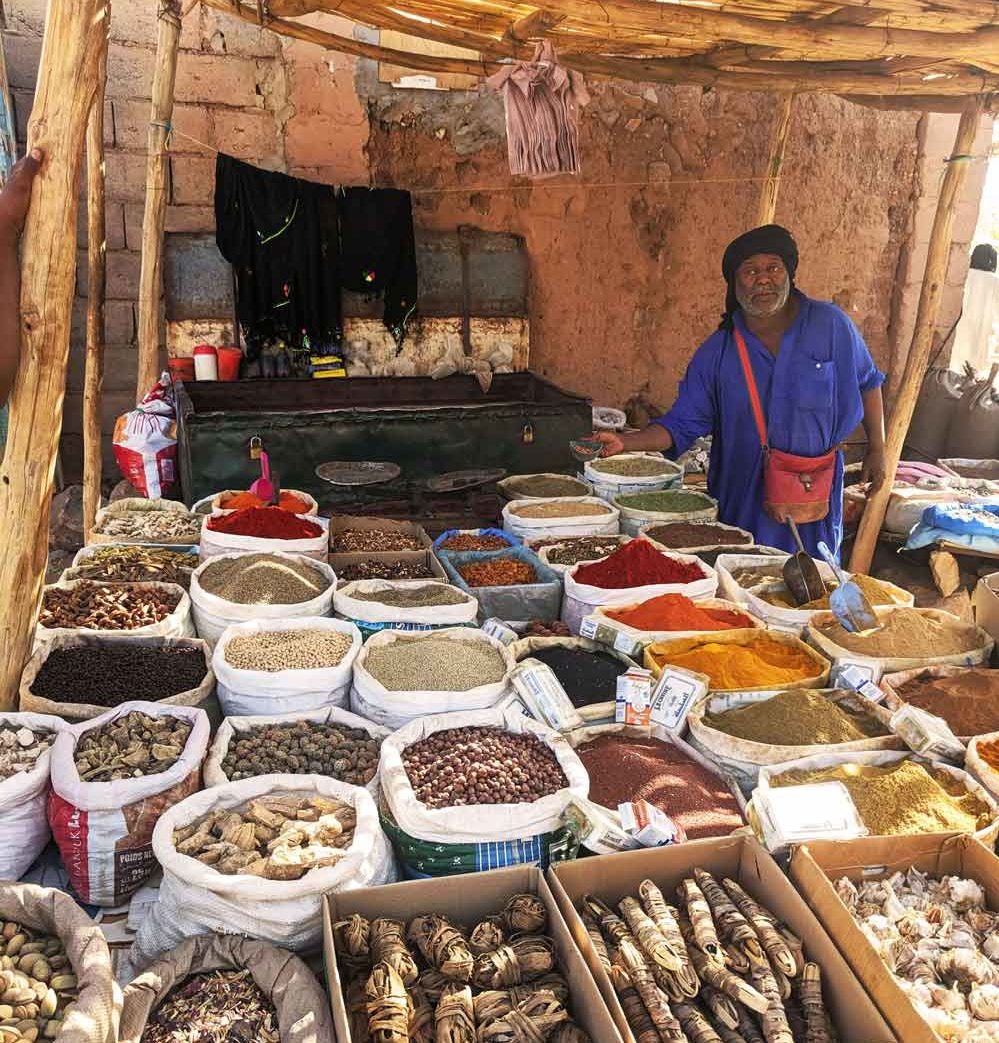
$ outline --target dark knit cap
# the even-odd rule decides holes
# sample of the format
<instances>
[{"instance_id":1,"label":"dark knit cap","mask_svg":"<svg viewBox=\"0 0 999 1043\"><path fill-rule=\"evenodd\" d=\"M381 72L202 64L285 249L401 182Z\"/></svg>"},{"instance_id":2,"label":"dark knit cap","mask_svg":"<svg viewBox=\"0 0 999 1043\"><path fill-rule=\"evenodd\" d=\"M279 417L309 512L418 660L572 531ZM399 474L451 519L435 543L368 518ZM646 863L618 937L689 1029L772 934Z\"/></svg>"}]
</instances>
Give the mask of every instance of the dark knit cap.
<instances>
[{"instance_id":1,"label":"dark knit cap","mask_svg":"<svg viewBox=\"0 0 999 1043\"><path fill-rule=\"evenodd\" d=\"M727 284L726 308L721 325L730 329L733 312L739 307L735 291L735 276L740 265L749 258L758 254L775 254L783 260L793 286L799 258L798 249L792 234L780 225L770 224L753 229L739 236L729 244L724 253L722 263L722 272Z\"/></svg>"}]
</instances>

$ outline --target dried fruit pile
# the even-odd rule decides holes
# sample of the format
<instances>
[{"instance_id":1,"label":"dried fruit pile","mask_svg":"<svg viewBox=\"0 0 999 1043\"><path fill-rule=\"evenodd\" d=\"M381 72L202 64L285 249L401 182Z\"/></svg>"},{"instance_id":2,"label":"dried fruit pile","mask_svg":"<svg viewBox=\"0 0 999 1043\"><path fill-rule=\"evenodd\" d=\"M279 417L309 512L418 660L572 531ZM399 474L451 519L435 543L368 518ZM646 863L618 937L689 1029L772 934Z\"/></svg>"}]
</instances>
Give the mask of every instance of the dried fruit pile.
<instances>
[{"instance_id":1,"label":"dried fruit pile","mask_svg":"<svg viewBox=\"0 0 999 1043\"><path fill-rule=\"evenodd\" d=\"M0 940L0 1043L16 1043L40 1038L53 1039L60 1033L64 1018L77 999L77 979L59 938L47 936L15 922L7 922L2 925Z\"/></svg>"},{"instance_id":2,"label":"dried fruit pile","mask_svg":"<svg viewBox=\"0 0 999 1043\"><path fill-rule=\"evenodd\" d=\"M503 910L468 929L437 913L415 916L408 926L401 920L381 918L369 921L357 913L332 925L338 963L346 979L346 1001L352 1039L389 1043L519 1043L524 1040L551 1043L590 1043L589 1036L570 1019L568 982L557 970L557 954L552 939L546 935L548 911L536 895L520 894L510 898Z\"/></svg>"},{"instance_id":3,"label":"dried fruit pile","mask_svg":"<svg viewBox=\"0 0 999 1043\"><path fill-rule=\"evenodd\" d=\"M200 564L198 555L166 548L137 545L112 546L97 549L72 570L67 579L91 579L112 582L136 582L153 581L177 583L185 587L189 585L190 573Z\"/></svg>"},{"instance_id":4,"label":"dried fruit pile","mask_svg":"<svg viewBox=\"0 0 999 1043\"><path fill-rule=\"evenodd\" d=\"M38 622L44 628L76 628L98 630L132 630L159 622L175 610L182 597L182 590L123 584L111 585L82 580L69 587L50 587L45 590Z\"/></svg>"},{"instance_id":5,"label":"dried fruit pile","mask_svg":"<svg viewBox=\"0 0 999 1043\"><path fill-rule=\"evenodd\" d=\"M267 796L250 801L244 809L213 811L188 825L174 830L173 841L178 853L192 857L226 875L249 875L276 880L297 880L313 869L332 866L345 856L353 841L356 818L354 808L346 802L321 796L297 797L289 794Z\"/></svg>"},{"instance_id":6,"label":"dried fruit pile","mask_svg":"<svg viewBox=\"0 0 999 1043\"><path fill-rule=\"evenodd\" d=\"M171 716L154 717L138 711L133 711L86 732L79 738L74 755L75 764L82 782L108 782L157 774L169 770L181 756L192 729L192 724L185 720Z\"/></svg>"},{"instance_id":7,"label":"dried fruit pile","mask_svg":"<svg viewBox=\"0 0 999 1043\"><path fill-rule=\"evenodd\" d=\"M353 785L365 785L372 780L377 772L381 740L371 737L365 730L334 723L326 724L302 720L293 724L263 726L234 734L222 764L223 773L232 781L273 773L316 774L325 775Z\"/></svg>"},{"instance_id":8,"label":"dried fruit pile","mask_svg":"<svg viewBox=\"0 0 999 1043\"><path fill-rule=\"evenodd\" d=\"M331 549L335 553L378 552L391 551L418 551L425 548L418 536L392 530L368 529L366 530L346 530L334 533L331 542Z\"/></svg>"},{"instance_id":9,"label":"dried fruit pile","mask_svg":"<svg viewBox=\"0 0 999 1043\"><path fill-rule=\"evenodd\" d=\"M30 771L34 768L39 757L50 748L55 739L54 732L0 724L0 781L6 780L16 774Z\"/></svg>"},{"instance_id":10,"label":"dried fruit pile","mask_svg":"<svg viewBox=\"0 0 999 1043\"><path fill-rule=\"evenodd\" d=\"M678 907L670 906L653 880L641 881L637 897L626 896L618 903L617 912L594 895L583 896L580 912L599 961L612 982L637 1043L664 1040L687 1040L699 1043L793 1043L796 1039L816 1043L834 1043L835 1035L823 1004L819 965L806 961L801 941L732 879L719 881L703 869L695 868L692 877L683 880L677 889Z\"/></svg>"}]
</instances>

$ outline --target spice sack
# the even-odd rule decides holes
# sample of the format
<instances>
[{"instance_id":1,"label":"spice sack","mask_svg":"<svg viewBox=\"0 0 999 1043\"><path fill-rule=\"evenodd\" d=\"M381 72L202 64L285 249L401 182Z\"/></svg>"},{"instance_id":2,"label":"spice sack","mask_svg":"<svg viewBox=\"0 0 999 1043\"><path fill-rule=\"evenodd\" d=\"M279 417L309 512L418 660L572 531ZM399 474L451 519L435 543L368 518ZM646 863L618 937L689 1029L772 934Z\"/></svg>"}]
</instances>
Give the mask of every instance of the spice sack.
<instances>
[{"instance_id":1,"label":"spice sack","mask_svg":"<svg viewBox=\"0 0 999 1043\"><path fill-rule=\"evenodd\" d=\"M345 707L348 701L354 663L363 644L358 627L346 621L322 617L306 617L281 620L254 620L227 628L222 634L213 654L213 669L216 675L218 700L226 717L314 710L329 706ZM341 635L337 640L350 642L342 658L335 666L306 669L250 669L234 667L227 658L227 650L234 639L269 633L279 633L300 630L318 631Z\"/></svg>"},{"instance_id":2,"label":"spice sack","mask_svg":"<svg viewBox=\"0 0 999 1043\"><path fill-rule=\"evenodd\" d=\"M301 959L285 950L260 941L231 935L205 934L185 941L165 954L125 988L118 1043L141 1043L149 1019L171 993L191 977L214 971L249 971L255 984L276 1010L280 1043L334 1043L334 1033L328 1000L315 975ZM231 1036L235 1043L238 1028L234 1024ZM195 995L190 1001L197 1006Z\"/></svg>"},{"instance_id":3,"label":"spice sack","mask_svg":"<svg viewBox=\"0 0 999 1043\"><path fill-rule=\"evenodd\" d=\"M200 788L201 766L208 748L210 729L207 713L197 708L131 701L88 721L68 726L58 734L51 757L52 789L48 806L48 819L73 888L85 903L116 907L143 884L155 867L152 845L153 828L163 811ZM133 711L157 718L171 717L188 723L192 727L178 759L166 770L153 774L105 782L84 781L77 768L76 753L80 739L89 732L110 725ZM119 761L123 752L109 737L107 749L109 766Z\"/></svg>"},{"instance_id":4,"label":"spice sack","mask_svg":"<svg viewBox=\"0 0 999 1043\"><path fill-rule=\"evenodd\" d=\"M47 844L51 836L46 813L50 776L51 746L58 732L68 726L58 717L33 713L0 713L0 837L0 879L17 880L25 873Z\"/></svg>"},{"instance_id":5,"label":"spice sack","mask_svg":"<svg viewBox=\"0 0 999 1043\"><path fill-rule=\"evenodd\" d=\"M156 824L152 848L164 872L158 900L141 923L130 956L131 965L139 968L186 938L205 932L242 934L296 950L308 949L322 943L322 895L330 891L379 885L394 880L394 865L389 845L379 825L375 802L366 789L341 783L325 776L273 774L222 785L197 793L169 809ZM297 878L273 879L246 873L228 873L177 849L181 847L210 859L202 842L213 843L217 834L230 827L225 814L255 815L251 805L259 799L281 798L308 800L314 798L345 802L353 807L356 818L350 843L334 864L309 869ZM285 862L293 871L300 871L302 863L295 865L290 853ZM218 819L215 834L204 830L204 826ZM303 822L303 831L313 824Z\"/></svg>"},{"instance_id":6,"label":"spice sack","mask_svg":"<svg viewBox=\"0 0 999 1043\"><path fill-rule=\"evenodd\" d=\"M223 518L237 512L217 512L210 516L206 516L202 524L199 552L203 560L219 554L281 552L304 555L323 563L327 562L329 539L329 519L317 516L290 516L306 523L318 527L322 530L314 536L287 539L240 535L218 531L211 528L209 522L214 518Z\"/></svg>"},{"instance_id":7,"label":"spice sack","mask_svg":"<svg viewBox=\"0 0 999 1043\"><path fill-rule=\"evenodd\" d=\"M335 593L333 606L336 616L354 623L365 639L386 630L421 632L460 626L475 626L478 610L478 601L466 591L459 591L448 584L443 583L455 604L438 604L409 607L378 601L376 596L383 593L391 597L394 592L403 593L410 590L419 590L435 584L436 580L376 580L350 581Z\"/></svg>"},{"instance_id":8,"label":"spice sack","mask_svg":"<svg viewBox=\"0 0 999 1043\"><path fill-rule=\"evenodd\" d=\"M557 618L561 604L562 586L560 576L541 561L535 553L522 546L502 551L477 551L447 554L441 560L452 583L478 600L480 620L492 617L510 621L543 620ZM503 569L503 562L513 562L527 568L533 576L533 581L495 584L490 582L471 587L465 577L465 569L474 565Z\"/></svg>"},{"instance_id":9,"label":"spice sack","mask_svg":"<svg viewBox=\"0 0 999 1043\"><path fill-rule=\"evenodd\" d=\"M619 533L620 512L616 507L597 497L559 497L548 499L520 499L511 501L504 506L502 514L503 526L505 531L526 540L573 536L604 535L615 535Z\"/></svg>"}]
</instances>

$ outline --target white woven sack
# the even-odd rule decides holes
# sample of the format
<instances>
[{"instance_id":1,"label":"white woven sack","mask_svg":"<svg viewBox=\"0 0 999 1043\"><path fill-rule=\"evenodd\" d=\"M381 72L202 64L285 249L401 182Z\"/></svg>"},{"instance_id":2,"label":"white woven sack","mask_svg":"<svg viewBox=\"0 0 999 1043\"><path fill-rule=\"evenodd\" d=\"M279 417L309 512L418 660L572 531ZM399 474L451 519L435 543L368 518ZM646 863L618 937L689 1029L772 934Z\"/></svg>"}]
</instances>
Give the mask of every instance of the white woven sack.
<instances>
[{"instance_id":1,"label":"white woven sack","mask_svg":"<svg viewBox=\"0 0 999 1043\"><path fill-rule=\"evenodd\" d=\"M364 646L354 665L354 675L350 698L350 709L363 717L387 728L396 729L423 715L487 709L499 702L508 692L508 677L515 664L508 648L498 640L480 631L464 628L438 630L431 634L412 635L399 631L388 630L373 635ZM461 692L419 691L389 691L366 670L364 665L371 649L392 643L421 640L429 637L464 642L478 641L487 642L501 654L506 664L507 674L502 681L477 687Z\"/></svg>"},{"instance_id":2,"label":"white woven sack","mask_svg":"<svg viewBox=\"0 0 999 1043\"><path fill-rule=\"evenodd\" d=\"M599 606L622 607L637 604L656 597L671 593L682 594L695 601L714 598L719 582L715 570L696 557L671 551L667 555L676 561L696 564L702 569L703 579L684 584L656 584L630 588L614 589L601 588L577 582L574 575L581 565L574 566L564 574L564 596L561 617L573 634L578 634L582 620Z\"/></svg>"},{"instance_id":3,"label":"white woven sack","mask_svg":"<svg viewBox=\"0 0 999 1043\"><path fill-rule=\"evenodd\" d=\"M320 572L331 585L319 595L307 601L293 604L249 605L235 603L208 592L200 583L200 575L219 558L243 558L246 552L219 554L201 564L191 576L190 595L194 625L200 637L214 646L228 627L252 620L273 620L309 617L327 617L331 615L337 580L334 572L326 563L302 554L271 550L253 553L267 553L303 564Z\"/></svg>"},{"instance_id":4,"label":"white woven sack","mask_svg":"<svg viewBox=\"0 0 999 1043\"><path fill-rule=\"evenodd\" d=\"M552 832L561 825L564 811L571 799L588 797L589 777L580 759L562 734L526 717L517 710L495 710L429 715L414 721L392 734L381 746L380 777L385 799L398 826L410 836L426 841L454 844L507 841ZM527 804L478 805L432 809L417 799L402 761L403 750L422 739L444 730L465 727L498 727L515 734L533 734L553 750L566 776L568 787Z\"/></svg>"},{"instance_id":5,"label":"white woven sack","mask_svg":"<svg viewBox=\"0 0 999 1043\"><path fill-rule=\"evenodd\" d=\"M619 453L614 459L618 460L637 459L650 459L663 466L663 473L658 475L644 476L616 474L599 469L600 460L585 462L583 476L592 484L595 495L610 502L617 496L633 493L656 491L677 487L683 482L683 468L674 462L666 460L660 453L649 452Z\"/></svg>"},{"instance_id":6,"label":"white woven sack","mask_svg":"<svg viewBox=\"0 0 999 1043\"><path fill-rule=\"evenodd\" d=\"M86 545L76 552L72 560L70 568L75 568L86 564L88 560L96 554L114 548L135 548L135 544L122 544L105 543ZM189 553L196 557L198 553L198 548L196 544L185 545L181 544L143 544L141 549L148 550L163 549L178 553Z\"/></svg>"},{"instance_id":7,"label":"white woven sack","mask_svg":"<svg viewBox=\"0 0 999 1043\"><path fill-rule=\"evenodd\" d=\"M226 717L238 717L250 715L308 711L330 706L347 706L354 664L362 645L361 633L355 625L346 621L323 617L297 617L289 619L253 620L228 627L222 634L214 650L212 663L216 678L218 700ZM353 644L338 666L325 668L270 671L235 668L225 660L225 648L234 637L269 632L314 629L340 632L349 635Z\"/></svg>"},{"instance_id":8,"label":"white woven sack","mask_svg":"<svg viewBox=\"0 0 999 1043\"><path fill-rule=\"evenodd\" d=\"M195 628L192 616L190 595L178 585L151 582L116 584L117 587L151 588L167 588L172 591L180 592L181 596L174 610L158 622L130 630L102 630L80 627L70 627L48 628L37 624L35 630L34 650L56 637L74 636L79 634L145 637L196 637ZM73 580L46 586L43 591L53 587L74 588L78 583L90 581Z\"/></svg>"},{"instance_id":9,"label":"white woven sack","mask_svg":"<svg viewBox=\"0 0 999 1043\"><path fill-rule=\"evenodd\" d=\"M49 806L49 820L75 889L86 902L107 906L117 905L154 870L150 859L144 866L138 856L150 848L135 831L147 829L164 810L156 805L178 800L200 784L200 769L210 741L210 724L206 712L197 708L138 701L124 703L93 719L61 729L52 748L51 779L54 797ZM180 758L164 772L110 782L88 782L81 779L75 763L76 744L82 735L135 710L153 717L173 716L193 725ZM134 861L119 865L118 844L128 837ZM75 866L67 854L71 849L80 863ZM168 793L177 787L178 797ZM142 805L138 814L135 805Z\"/></svg>"},{"instance_id":10,"label":"white woven sack","mask_svg":"<svg viewBox=\"0 0 999 1043\"><path fill-rule=\"evenodd\" d=\"M124 539L119 536L108 536L97 531L108 517L138 511L166 511L185 515L191 513L183 503L159 498L149 499L142 497L128 497L111 503L97 511L94 522L94 530L91 535L91 544L98 545L102 544L156 546L192 546L194 541L190 539L175 541L132 539Z\"/></svg>"},{"instance_id":11,"label":"white woven sack","mask_svg":"<svg viewBox=\"0 0 999 1043\"><path fill-rule=\"evenodd\" d=\"M450 588L466 598L462 603L454 605L440 605L412 608L403 608L355 598L353 594L390 590L424 587L437 581L430 579L397 581L377 580L352 581L336 591L333 601L333 608L336 614L344 619L363 623L392 624L403 630L410 626L455 626L475 622L478 610L478 601L455 586Z\"/></svg>"},{"instance_id":12,"label":"white woven sack","mask_svg":"<svg viewBox=\"0 0 999 1043\"><path fill-rule=\"evenodd\" d=\"M188 937L208 932L242 934L298 951L320 946L322 939L322 894L389 883L395 875L391 849L380 827L375 801L366 789L338 782L325 776L276 774L229 783L196 793L168 810L158 821L153 835L153 851L164 872L157 901L140 925L130 957L133 967L140 967ZM277 794L320 796L345 800L354 806L357 818L354 840L336 865L312 870L297 880L269 880L250 875L225 875L189 856L179 854L174 847L173 832L214 810L242 808L252 799Z\"/></svg>"},{"instance_id":13,"label":"white woven sack","mask_svg":"<svg viewBox=\"0 0 999 1043\"><path fill-rule=\"evenodd\" d=\"M0 782L0 834L3 838L0 848L0 879L17 880L23 875L45 847L51 836L46 810L50 779L50 764L52 752L51 747L38 757L31 770L17 773ZM23 712L0 713L0 730L5 726L17 729L24 727L37 731L59 732L69 726L61 719L54 716Z\"/></svg>"},{"instance_id":14,"label":"white woven sack","mask_svg":"<svg viewBox=\"0 0 999 1043\"><path fill-rule=\"evenodd\" d=\"M711 522L717 520L718 512L718 505L716 500L696 490L686 490L676 489L675 491L695 492L710 504L704 507L683 511L666 512L630 507L620 502L622 497L626 497L630 493L619 493L613 504L620 509L620 519L621 531L637 537L643 528L656 524L667 524L673 522Z\"/></svg>"},{"instance_id":15,"label":"white woven sack","mask_svg":"<svg viewBox=\"0 0 999 1043\"><path fill-rule=\"evenodd\" d=\"M208 527L209 515L202 523L200 554L202 560L221 554L283 552L291 554L301 554L324 563L328 561L329 532L329 519L317 516L296 516L306 521L320 526L323 530L317 537L298 539L276 539L235 535L214 531ZM227 512L217 512L221 515Z\"/></svg>"},{"instance_id":16,"label":"white woven sack","mask_svg":"<svg viewBox=\"0 0 999 1043\"><path fill-rule=\"evenodd\" d=\"M385 738L390 734L389 730L381 727L342 708L331 706L311 711L266 715L227 717L220 726L203 767L204 785L206 789L231 782L222 767L230 745L235 737L258 728L292 725L302 721L308 721L320 724L342 725L354 729L362 729L374 738ZM378 773L365 787L376 798L378 793Z\"/></svg>"},{"instance_id":17,"label":"white woven sack","mask_svg":"<svg viewBox=\"0 0 999 1043\"><path fill-rule=\"evenodd\" d=\"M525 539L543 539L566 536L615 535L619 533L620 513L617 508L598 497L563 497L543 500L525 499L511 501L504 506L502 516L504 531ZM513 512L519 508L538 505L544 503L573 503L597 505L608 509L606 514L540 518L522 517Z\"/></svg>"}]
</instances>

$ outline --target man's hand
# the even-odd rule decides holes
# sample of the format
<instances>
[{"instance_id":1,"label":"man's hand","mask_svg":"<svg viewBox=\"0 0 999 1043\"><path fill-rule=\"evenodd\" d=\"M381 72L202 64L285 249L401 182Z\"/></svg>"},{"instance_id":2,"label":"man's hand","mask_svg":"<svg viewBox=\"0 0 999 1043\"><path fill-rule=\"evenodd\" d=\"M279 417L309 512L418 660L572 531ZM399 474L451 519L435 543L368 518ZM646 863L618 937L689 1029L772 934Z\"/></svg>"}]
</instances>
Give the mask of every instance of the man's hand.
<instances>
[{"instance_id":1,"label":"man's hand","mask_svg":"<svg viewBox=\"0 0 999 1043\"><path fill-rule=\"evenodd\" d=\"M30 201L33 180L41 167L44 156L41 150L37 148L15 164L0 195L0 237L3 241L16 243L22 233Z\"/></svg>"},{"instance_id":2,"label":"man's hand","mask_svg":"<svg viewBox=\"0 0 999 1043\"><path fill-rule=\"evenodd\" d=\"M884 483L886 476L885 454L884 447L878 447L868 446L863 462L861 474L861 483L869 483L869 495L878 491Z\"/></svg>"},{"instance_id":3,"label":"man's hand","mask_svg":"<svg viewBox=\"0 0 999 1043\"><path fill-rule=\"evenodd\" d=\"M624 452L625 448L623 441L616 433L609 431L597 431L591 436L605 444L603 449L600 454L600 457L610 457Z\"/></svg>"}]
</instances>

